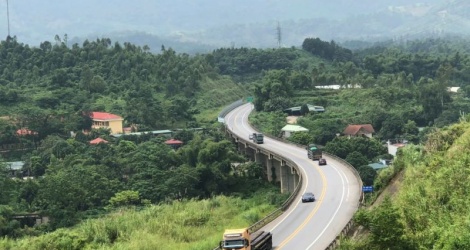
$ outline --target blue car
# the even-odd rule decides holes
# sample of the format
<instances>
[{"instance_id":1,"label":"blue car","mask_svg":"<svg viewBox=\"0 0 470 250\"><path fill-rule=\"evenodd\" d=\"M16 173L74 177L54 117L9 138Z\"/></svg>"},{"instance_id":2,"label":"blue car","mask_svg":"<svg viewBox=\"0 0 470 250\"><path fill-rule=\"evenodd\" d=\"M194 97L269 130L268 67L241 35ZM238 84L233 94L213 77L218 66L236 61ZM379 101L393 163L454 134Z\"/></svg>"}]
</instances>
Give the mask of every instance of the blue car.
<instances>
[{"instance_id":1,"label":"blue car","mask_svg":"<svg viewBox=\"0 0 470 250\"><path fill-rule=\"evenodd\" d=\"M314 202L316 200L314 194L310 192L307 192L303 194L302 197L302 203L309 202Z\"/></svg>"}]
</instances>

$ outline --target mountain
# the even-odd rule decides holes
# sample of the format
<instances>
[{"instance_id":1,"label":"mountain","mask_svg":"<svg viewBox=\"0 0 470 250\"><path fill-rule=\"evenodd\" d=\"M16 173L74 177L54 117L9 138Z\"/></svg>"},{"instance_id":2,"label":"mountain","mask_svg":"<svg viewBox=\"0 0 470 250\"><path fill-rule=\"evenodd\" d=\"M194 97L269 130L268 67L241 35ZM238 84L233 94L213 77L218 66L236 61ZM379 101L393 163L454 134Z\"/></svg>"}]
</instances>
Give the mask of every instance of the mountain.
<instances>
[{"instance_id":1,"label":"mountain","mask_svg":"<svg viewBox=\"0 0 470 250\"><path fill-rule=\"evenodd\" d=\"M278 43L277 25L280 25L282 46L300 46L305 37L318 37L324 40L344 41L361 39L376 40L451 33L470 34L469 4L464 0L365 0L358 1L342 0L222 0L218 1L208 0L187 1L183 0L141 0L131 1L115 0L111 2L91 0L74 1L70 0L49 0L45 2L30 0L18 0L9 2L9 20L10 34L17 37L19 41L35 46L46 40L51 41L57 35L62 36L66 33L72 42L105 37L121 42L134 41L138 45L148 45L154 51L158 51L162 44L179 52L193 53L206 51L219 47L237 46L256 47L276 47ZM7 1L1 1L0 10L2 16L7 16ZM6 21L0 28L2 34L8 35L8 25Z\"/></svg>"}]
</instances>

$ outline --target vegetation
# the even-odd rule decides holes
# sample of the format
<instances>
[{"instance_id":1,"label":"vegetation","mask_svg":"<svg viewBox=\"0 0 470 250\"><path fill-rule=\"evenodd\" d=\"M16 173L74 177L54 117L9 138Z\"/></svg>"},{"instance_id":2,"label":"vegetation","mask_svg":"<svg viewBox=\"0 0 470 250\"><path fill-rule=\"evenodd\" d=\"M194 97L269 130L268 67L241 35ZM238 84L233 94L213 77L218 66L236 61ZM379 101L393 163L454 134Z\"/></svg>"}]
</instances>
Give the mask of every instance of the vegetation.
<instances>
[{"instance_id":1,"label":"vegetation","mask_svg":"<svg viewBox=\"0 0 470 250\"><path fill-rule=\"evenodd\" d=\"M281 196L270 195L270 200L248 201L251 192L265 187L266 172L254 162L234 169L231 163L246 161L213 123L221 106L253 92L256 113L249 120L265 133L277 136L286 123L284 110L294 106L302 107L298 124L307 128L309 132L294 135L290 140L297 143L313 143L325 145L325 150L346 159L358 170L364 182L380 189L399 171L406 170L405 193L371 212L362 211L356 220L371 231L371 237L357 243L348 243L341 247L380 249L395 241L399 247L448 248L455 246L466 249L464 217L466 184L443 182L443 176L450 176L457 182L466 179L465 168L453 169L465 164L466 135L469 125L465 122L437 132L433 130L456 122L470 111L468 76L470 61L464 44L451 44L441 40L430 40L352 51L342 48L333 42L324 42L316 38L305 38L303 49L289 48L274 49L222 48L205 55L190 56L162 47L159 55L150 54L148 46L138 47L128 43L112 45L109 38L68 46L65 40L57 36L54 43L44 42L37 48L31 48L10 37L0 43L0 145L27 145L31 151L19 151L21 157L6 153L5 158L25 161L24 174L35 178L30 180L12 179L3 164L0 173L0 234L10 237L0 242L6 248L31 246L50 249L59 248L64 244L78 248L110 248L142 247L138 241L129 241L130 237L154 238L151 244L162 244L158 236L170 232L175 234L166 249L186 248L190 244L206 249L219 240L221 228L213 228L218 233L205 231L217 224L211 213L230 201L240 205L241 210L227 209L231 214L219 220L234 218L234 226L250 224L271 210ZM176 150L164 143L165 138L147 135L112 137L107 130L90 130L91 122L88 115L90 111L107 111L124 116L126 126L135 126L141 131L157 129L205 127L201 133L185 129L174 136L184 141L184 146ZM393 167L376 173L365 165L386 154L383 144L386 140L397 138L425 146L410 147L396 158ZM355 138L349 140L338 136L348 124L372 123L376 139ZM38 212L50 216L50 224L33 228L30 221L17 221L12 217L17 213ZM84 220L102 216L116 209L128 211L121 216L119 212L110 213L109 218L123 218L123 222L108 222L107 218L79 223ZM323 113L309 112L306 104L322 105L327 110ZM203 243L191 233L197 229L210 235ZM110 143L92 146L87 142L99 136ZM34 236L57 229L54 233L18 241L13 240L27 235ZM341 90L321 89L317 86L339 84ZM460 86L462 91L452 95L447 89L452 86ZM33 132L20 137L15 131L26 128ZM429 209L432 222L421 216ZM148 222L148 232L138 226ZM76 231L60 229L76 225ZM76 131L76 137L70 137L70 131ZM148 217L158 217L158 224ZM177 220L186 214L188 220ZM130 207L144 210L141 214ZM253 211L243 204L251 204ZM427 127L422 133L418 127Z\"/></svg>"},{"instance_id":2,"label":"vegetation","mask_svg":"<svg viewBox=\"0 0 470 250\"><path fill-rule=\"evenodd\" d=\"M465 121L442 129L432 134L423 146L416 146L406 147L397 159L396 166L404 169L404 178L399 193L392 198L388 198L377 208L370 210L361 210L356 216L356 222L370 230L370 236L357 242L348 241L346 249L429 249L433 248L444 249L465 249L470 247L468 239L469 231L464 219L468 214L468 202L466 198L466 193L468 189L468 152L470 133L470 123Z\"/></svg>"},{"instance_id":3,"label":"vegetation","mask_svg":"<svg viewBox=\"0 0 470 250\"><path fill-rule=\"evenodd\" d=\"M61 229L54 232L35 237L27 237L16 241L9 239L0 240L0 249L72 249L170 249L213 249L221 239L223 231L227 227L239 228L249 226L275 209L287 197L279 196L278 190L272 188L262 188L248 197L242 198L238 197L216 196L209 199L199 200L193 199L173 202L156 206L152 205L141 209L130 207L120 209L112 212L102 218L84 221L72 229Z\"/></svg>"}]
</instances>

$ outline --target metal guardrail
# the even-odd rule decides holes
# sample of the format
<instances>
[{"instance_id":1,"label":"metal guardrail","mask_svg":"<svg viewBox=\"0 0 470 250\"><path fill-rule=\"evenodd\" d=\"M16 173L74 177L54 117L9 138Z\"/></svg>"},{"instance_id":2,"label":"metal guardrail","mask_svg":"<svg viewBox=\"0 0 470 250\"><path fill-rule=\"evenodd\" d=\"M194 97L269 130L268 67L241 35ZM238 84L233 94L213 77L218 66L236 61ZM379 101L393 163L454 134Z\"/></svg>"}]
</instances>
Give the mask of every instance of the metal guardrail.
<instances>
[{"instance_id":1,"label":"metal guardrail","mask_svg":"<svg viewBox=\"0 0 470 250\"><path fill-rule=\"evenodd\" d=\"M225 123L225 121L224 119L227 114L234 109L244 104L245 103L243 99L241 99L239 100L234 102L228 106L227 106L219 113L218 118L218 122Z\"/></svg>"},{"instance_id":2,"label":"metal guardrail","mask_svg":"<svg viewBox=\"0 0 470 250\"><path fill-rule=\"evenodd\" d=\"M303 183L303 177L304 176L300 175L299 181L291 195L283 202L281 206L266 216L249 227L248 228L248 232L252 233L257 231L268 224L281 215L285 211L289 208L292 203L297 196ZM220 113L218 118L219 122L225 122L222 120L225 116L227 114L234 109L244 104L243 99L233 103L226 108ZM297 165L293 161L273 152L266 150L272 155L284 160L286 164L294 167L297 173L301 173ZM252 144L256 146L253 142L240 138L239 137L239 141L245 143ZM212 250L221 250L217 247ZM225 130L230 130L227 125Z\"/></svg>"},{"instance_id":3,"label":"metal guardrail","mask_svg":"<svg viewBox=\"0 0 470 250\"><path fill-rule=\"evenodd\" d=\"M300 175L299 183L295 188L293 193L289 197L281 206L281 207L272 212L262 219L249 227L248 229L250 233L255 232L272 221L276 218L280 216L292 203L292 202L297 195L303 182L303 177L304 176ZM360 185L361 198L360 196L359 204L364 204L364 195L362 191L362 180L357 170L349 163L343 159L336 156L327 152L322 152L327 156L336 160L340 162L351 170L359 181ZM342 230L329 245L325 250L333 250L337 248L340 244L340 240L343 236L347 235L354 225L353 219L351 219ZM236 108L244 104L243 99L233 103L226 108L220 113L218 118L219 122L224 122L223 118L231 111ZM297 144L281 138L268 135L264 135L270 138L278 141L296 146L300 148L305 149L306 145ZM297 172L300 173L298 166L294 162L268 150L271 154L275 155L284 160L294 166ZM245 143L254 144L250 141L238 138ZM255 130L259 132L260 130L250 123L250 124ZM217 247L212 250L221 250ZM228 126L226 126L226 130L229 130Z\"/></svg>"}]
</instances>

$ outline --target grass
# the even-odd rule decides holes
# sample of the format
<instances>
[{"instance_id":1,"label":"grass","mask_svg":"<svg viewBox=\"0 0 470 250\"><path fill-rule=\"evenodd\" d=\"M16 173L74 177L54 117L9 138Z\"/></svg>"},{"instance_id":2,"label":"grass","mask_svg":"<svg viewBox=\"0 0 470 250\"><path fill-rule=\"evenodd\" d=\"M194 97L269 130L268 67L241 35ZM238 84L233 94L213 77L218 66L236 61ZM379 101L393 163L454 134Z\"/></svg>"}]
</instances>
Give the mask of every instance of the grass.
<instances>
[{"instance_id":1,"label":"grass","mask_svg":"<svg viewBox=\"0 0 470 250\"><path fill-rule=\"evenodd\" d=\"M71 250L80 249L104 249L108 250L135 249L163 249L167 250L192 249L211 249L217 246L225 229L230 228L240 228L247 227L260 219L275 209L276 207L268 203L263 191L259 191L251 198L245 199L222 196L217 196L213 198L204 200L191 200L162 205L148 207L140 211L130 208L119 210L99 219L93 219L85 221L71 229L61 229L54 232L36 237L29 237L17 240L7 239L0 240L0 249L11 250L67 249Z\"/></svg>"}]
</instances>

